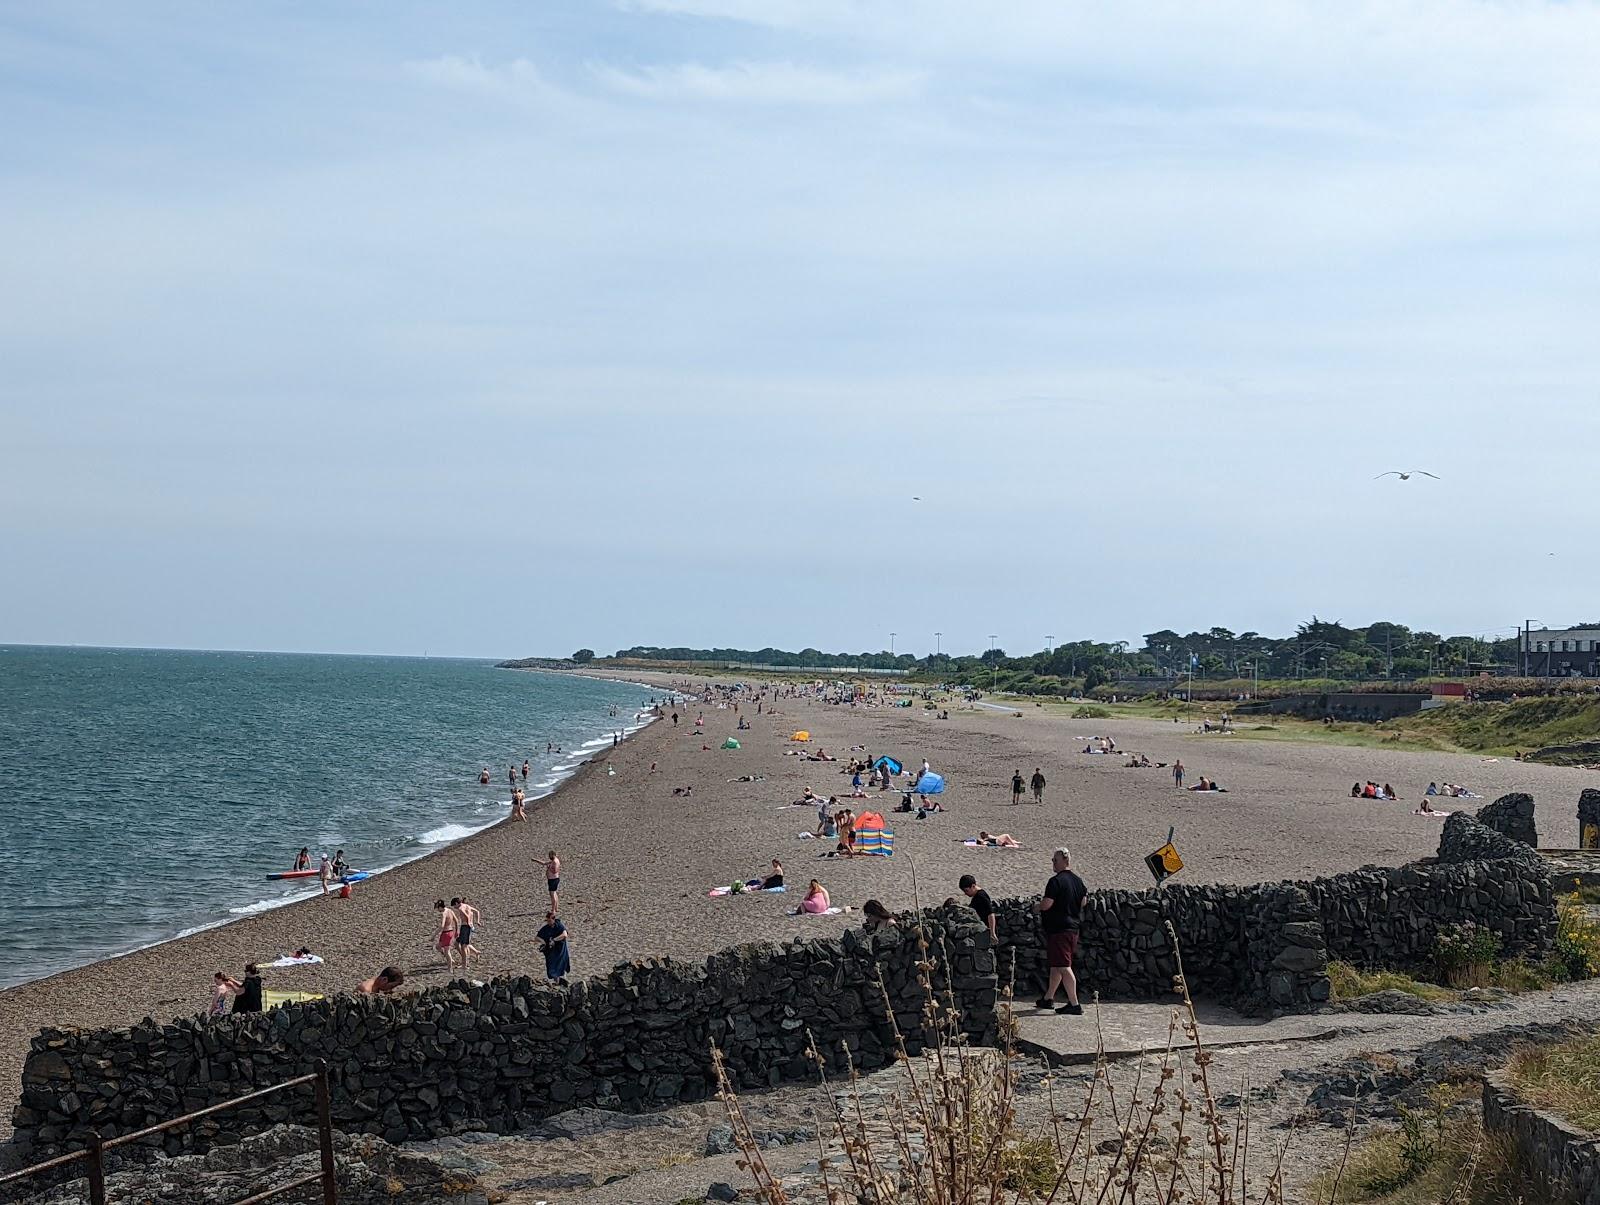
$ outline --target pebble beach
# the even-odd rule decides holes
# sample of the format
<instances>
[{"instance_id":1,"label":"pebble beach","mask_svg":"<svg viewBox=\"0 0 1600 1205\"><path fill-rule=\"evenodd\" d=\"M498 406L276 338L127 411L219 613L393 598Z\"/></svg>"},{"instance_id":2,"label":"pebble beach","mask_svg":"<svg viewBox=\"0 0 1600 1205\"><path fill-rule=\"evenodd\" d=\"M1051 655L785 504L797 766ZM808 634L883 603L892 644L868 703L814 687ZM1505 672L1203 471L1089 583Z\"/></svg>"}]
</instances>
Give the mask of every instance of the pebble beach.
<instances>
[{"instance_id":1,"label":"pebble beach","mask_svg":"<svg viewBox=\"0 0 1600 1205\"><path fill-rule=\"evenodd\" d=\"M449 978L432 945L436 899L465 894L483 913L471 978L543 973L536 933L548 902L540 858L551 848L563 859L561 902L577 977L601 973L620 962L649 957L698 957L739 942L824 934L860 922L859 907L873 897L894 911L956 897L958 876L970 872L997 897L1035 894L1047 876L1050 849L1065 844L1091 888L1149 886L1144 859L1174 828L1187 882L1239 882L1302 878L1427 856L1437 844L1440 820L1411 813L1428 780L1466 782L1484 799L1457 802L1473 809L1507 791L1526 790L1538 800L1541 845L1576 844L1575 800L1593 773L1463 755L1390 751L1196 734L1189 725L1152 720L1074 720L1039 710L950 707L948 721L921 707L843 706L784 698L773 712L740 711L752 728L736 732L736 712L690 701L679 708L680 724L661 720L594 758L551 796L532 805L526 823L506 822L359 884L350 899L314 898L0 992L0 1092L8 1119L28 1042L44 1026L116 1026L204 1011L211 975L308 947L325 959L321 965L262 971L269 990L347 992L388 963L405 970L408 988L441 984ZM882 811L896 834L894 857L818 858L832 844L799 837L816 824L813 808L787 806L806 791L847 797L852 747L917 765L924 757L949 781L945 811L921 820L892 813L897 792L853 802ZM1125 756L1083 754L1086 741L1103 733L1119 746L1218 780L1228 793L1202 795L1174 789L1169 768L1125 769ZM763 873L773 857L783 861L791 892L710 898L709 889ZM819 918L789 915L812 876L849 912ZM1011 803L1012 772L1029 777L1037 766L1048 780L1043 805ZM1403 799L1388 803L1348 798L1351 781L1393 782ZM1014 835L1023 849L972 849L961 842L983 830ZM698 687L661 676L653 686ZM800 728L812 735L803 746L788 739ZM823 749L838 762L806 760ZM742 747L720 748L731 734Z\"/></svg>"}]
</instances>

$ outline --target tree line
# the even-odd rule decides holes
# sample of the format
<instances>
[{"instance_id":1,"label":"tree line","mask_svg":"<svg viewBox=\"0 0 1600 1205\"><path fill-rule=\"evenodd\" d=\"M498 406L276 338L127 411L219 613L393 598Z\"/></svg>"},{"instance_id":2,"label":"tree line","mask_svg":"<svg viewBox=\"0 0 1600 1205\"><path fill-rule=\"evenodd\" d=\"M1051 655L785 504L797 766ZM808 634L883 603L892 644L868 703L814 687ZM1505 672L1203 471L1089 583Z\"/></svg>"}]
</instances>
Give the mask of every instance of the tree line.
<instances>
[{"instance_id":1,"label":"tree line","mask_svg":"<svg viewBox=\"0 0 1600 1205\"><path fill-rule=\"evenodd\" d=\"M1168 629L1145 634L1140 648L1125 642L1072 641L1030 654L1012 657L997 647L977 656L892 654L888 651L831 654L814 648L795 650L637 646L616 651L615 658L639 661L719 662L783 668L876 669L928 675L948 680L981 680L982 674L1003 671L1059 679L1083 680L1084 689L1125 678L1267 679L1337 678L1346 679L1445 677L1515 669L1517 656L1515 636L1492 641L1476 635L1446 635L1387 621L1354 627L1312 616L1287 637L1269 637L1253 631L1237 633L1222 627L1184 633Z\"/></svg>"}]
</instances>

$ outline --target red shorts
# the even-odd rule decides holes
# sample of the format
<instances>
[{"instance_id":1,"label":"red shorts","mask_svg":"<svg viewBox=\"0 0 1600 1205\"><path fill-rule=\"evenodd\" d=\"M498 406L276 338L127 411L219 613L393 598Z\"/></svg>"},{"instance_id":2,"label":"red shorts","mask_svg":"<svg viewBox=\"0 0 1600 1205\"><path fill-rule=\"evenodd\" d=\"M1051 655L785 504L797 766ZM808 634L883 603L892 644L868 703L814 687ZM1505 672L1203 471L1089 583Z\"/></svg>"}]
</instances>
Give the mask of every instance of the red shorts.
<instances>
[{"instance_id":1,"label":"red shorts","mask_svg":"<svg viewBox=\"0 0 1600 1205\"><path fill-rule=\"evenodd\" d=\"M1049 968L1060 969L1071 968L1078 944L1079 933L1076 929L1057 932L1047 932L1045 936L1048 964Z\"/></svg>"}]
</instances>

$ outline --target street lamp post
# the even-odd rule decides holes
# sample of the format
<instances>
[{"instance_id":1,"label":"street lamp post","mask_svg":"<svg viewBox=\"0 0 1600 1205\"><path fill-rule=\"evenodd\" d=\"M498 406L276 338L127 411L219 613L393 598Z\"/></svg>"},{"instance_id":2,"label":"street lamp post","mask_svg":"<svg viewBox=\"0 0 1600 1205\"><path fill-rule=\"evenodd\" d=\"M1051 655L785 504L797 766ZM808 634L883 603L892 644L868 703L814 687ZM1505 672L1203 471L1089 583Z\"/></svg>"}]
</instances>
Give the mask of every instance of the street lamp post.
<instances>
[{"instance_id":1,"label":"street lamp post","mask_svg":"<svg viewBox=\"0 0 1600 1205\"><path fill-rule=\"evenodd\" d=\"M891 639L891 659L894 659L895 647L895 640L897 633L891 631L890 635Z\"/></svg>"},{"instance_id":2,"label":"street lamp post","mask_svg":"<svg viewBox=\"0 0 1600 1205\"><path fill-rule=\"evenodd\" d=\"M1047 634L1045 638L1046 640L1046 646L1047 654L1053 652L1053 646L1054 635Z\"/></svg>"},{"instance_id":3,"label":"street lamp post","mask_svg":"<svg viewBox=\"0 0 1600 1205\"><path fill-rule=\"evenodd\" d=\"M936 655L942 656L942 632L935 632L936 640Z\"/></svg>"},{"instance_id":4,"label":"street lamp post","mask_svg":"<svg viewBox=\"0 0 1600 1205\"><path fill-rule=\"evenodd\" d=\"M997 692L998 665L998 658L997 656L992 659L992 676L991 693ZM997 636L996 634L989 634L990 645L989 648L991 653L995 652Z\"/></svg>"}]
</instances>

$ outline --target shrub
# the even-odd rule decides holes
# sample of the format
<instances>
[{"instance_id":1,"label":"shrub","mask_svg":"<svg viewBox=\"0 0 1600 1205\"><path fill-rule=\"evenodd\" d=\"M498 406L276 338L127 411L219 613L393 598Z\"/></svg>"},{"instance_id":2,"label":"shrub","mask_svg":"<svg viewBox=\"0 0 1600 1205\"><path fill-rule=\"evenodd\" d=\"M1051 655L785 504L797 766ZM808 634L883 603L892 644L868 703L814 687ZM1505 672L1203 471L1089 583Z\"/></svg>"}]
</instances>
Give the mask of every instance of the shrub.
<instances>
[{"instance_id":1,"label":"shrub","mask_svg":"<svg viewBox=\"0 0 1600 1205\"><path fill-rule=\"evenodd\" d=\"M1498 935L1486 927L1468 921L1441 930L1435 938L1434 957L1437 968L1445 983L1455 987L1485 986L1490 982L1494 963L1501 947L1501 941Z\"/></svg>"},{"instance_id":2,"label":"shrub","mask_svg":"<svg viewBox=\"0 0 1600 1205\"><path fill-rule=\"evenodd\" d=\"M1600 924L1591 918L1580 895L1575 892L1561 898L1558 904L1557 930L1554 943L1554 957L1569 979L1585 979L1600 975Z\"/></svg>"},{"instance_id":3,"label":"shrub","mask_svg":"<svg viewBox=\"0 0 1600 1205\"><path fill-rule=\"evenodd\" d=\"M1090 705L1077 707L1072 714L1071 719L1100 719L1109 718L1111 714L1109 710L1103 707Z\"/></svg>"}]
</instances>

